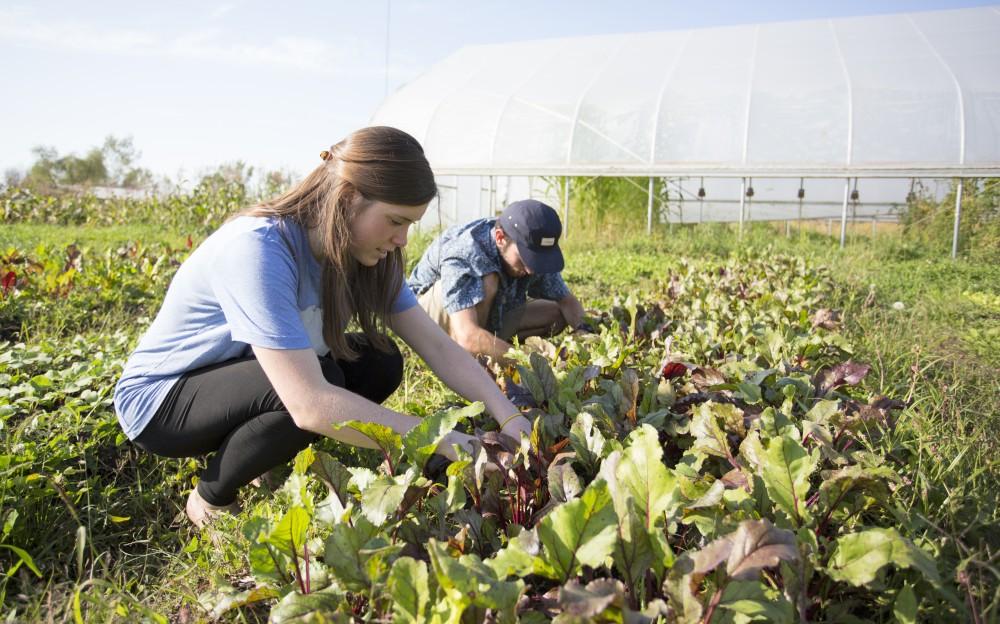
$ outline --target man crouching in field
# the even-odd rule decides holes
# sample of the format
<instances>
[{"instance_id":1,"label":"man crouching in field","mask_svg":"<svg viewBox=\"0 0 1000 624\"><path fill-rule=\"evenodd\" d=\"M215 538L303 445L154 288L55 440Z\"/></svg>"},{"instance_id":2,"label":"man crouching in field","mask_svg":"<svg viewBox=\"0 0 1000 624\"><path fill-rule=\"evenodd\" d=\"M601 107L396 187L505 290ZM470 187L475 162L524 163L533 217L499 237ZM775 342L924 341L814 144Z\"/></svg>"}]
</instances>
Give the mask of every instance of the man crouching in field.
<instances>
[{"instance_id":1,"label":"man crouching in field","mask_svg":"<svg viewBox=\"0 0 1000 624\"><path fill-rule=\"evenodd\" d=\"M502 359L515 335L521 341L530 336L552 336L567 327L578 327L583 323L584 311L579 301L571 293L560 275L565 263L558 243L562 228L557 213L546 204L533 200L522 200L510 204L497 219L478 219L466 224L449 228L431 243L410 275L409 284L418 296L419 303L439 325L470 353Z\"/></svg>"}]
</instances>

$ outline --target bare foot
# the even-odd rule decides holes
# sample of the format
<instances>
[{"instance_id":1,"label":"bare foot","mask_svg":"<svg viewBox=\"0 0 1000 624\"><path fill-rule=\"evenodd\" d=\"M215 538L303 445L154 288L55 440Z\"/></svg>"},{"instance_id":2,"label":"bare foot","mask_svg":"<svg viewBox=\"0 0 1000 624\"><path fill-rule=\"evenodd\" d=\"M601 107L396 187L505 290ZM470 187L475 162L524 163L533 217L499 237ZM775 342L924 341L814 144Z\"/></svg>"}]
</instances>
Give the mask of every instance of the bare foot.
<instances>
[{"instance_id":1,"label":"bare foot","mask_svg":"<svg viewBox=\"0 0 1000 624\"><path fill-rule=\"evenodd\" d=\"M186 505L186 513L190 521L199 529L204 528L204 526L223 513L237 514L241 511L238 502L234 502L229 505L223 506L219 506L211 505L200 496L196 486L189 495Z\"/></svg>"}]
</instances>

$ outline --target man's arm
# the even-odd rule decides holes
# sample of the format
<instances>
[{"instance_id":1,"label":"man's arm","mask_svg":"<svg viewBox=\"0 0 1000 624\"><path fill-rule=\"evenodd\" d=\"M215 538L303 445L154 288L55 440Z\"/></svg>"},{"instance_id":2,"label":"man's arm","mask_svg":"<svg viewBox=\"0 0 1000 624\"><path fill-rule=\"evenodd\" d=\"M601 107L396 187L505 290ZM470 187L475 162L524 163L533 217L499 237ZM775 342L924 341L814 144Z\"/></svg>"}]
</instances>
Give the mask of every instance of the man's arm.
<instances>
[{"instance_id":1,"label":"man's arm","mask_svg":"<svg viewBox=\"0 0 1000 624\"><path fill-rule=\"evenodd\" d=\"M467 351L475 355L487 355L498 361L506 362L504 355L511 347L510 343L489 332L480 325L477 307L463 309L449 315L450 329L454 340Z\"/></svg>"},{"instance_id":2,"label":"man's arm","mask_svg":"<svg viewBox=\"0 0 1000 624\"><path fill-rule=\"evenodd\" d=\"M500 281L498 273L490 273L480 278L481 292L481 299L470 307L449 314L450 333L453 340L468 352L474 355L486 355L504 363L508 362L503 356L512 347L509 343L486 330L491 310L499 290Z\"/></svg>"},{"instance_id":3,"label":"man's arm","mask_svg":"<svg viewBox=\"0 0 1000 624\"><path fill-rule=\"evenodd\" d=\"M575 329L583 322L585 313L581 303L574 295L569 294L556 302L566 322L568 327Z\"/></svg>"}]
</instances>

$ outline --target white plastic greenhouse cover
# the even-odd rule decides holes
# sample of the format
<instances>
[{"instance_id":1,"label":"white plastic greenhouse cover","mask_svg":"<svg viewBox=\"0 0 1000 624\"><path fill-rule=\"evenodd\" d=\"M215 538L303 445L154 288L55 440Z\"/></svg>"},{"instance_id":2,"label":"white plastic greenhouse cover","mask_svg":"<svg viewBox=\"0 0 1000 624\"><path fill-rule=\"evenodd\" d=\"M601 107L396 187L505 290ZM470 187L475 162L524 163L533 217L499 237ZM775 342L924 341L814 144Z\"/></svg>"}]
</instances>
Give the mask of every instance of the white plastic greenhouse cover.
<instances>
[{"instance_id":1,"label":"white plastic greenhouse cover","mask_svg":"<svg viewBox=\"0 0 1000 624\"><path fill-rule=\"evenodd\" d=\"M968 9L553 40L463 48L390 96L373 117L372 124L401 127L421 141L438 175L568 175L822 177L1000 177L1000 6Z\"/></svg>"}]
</instances>

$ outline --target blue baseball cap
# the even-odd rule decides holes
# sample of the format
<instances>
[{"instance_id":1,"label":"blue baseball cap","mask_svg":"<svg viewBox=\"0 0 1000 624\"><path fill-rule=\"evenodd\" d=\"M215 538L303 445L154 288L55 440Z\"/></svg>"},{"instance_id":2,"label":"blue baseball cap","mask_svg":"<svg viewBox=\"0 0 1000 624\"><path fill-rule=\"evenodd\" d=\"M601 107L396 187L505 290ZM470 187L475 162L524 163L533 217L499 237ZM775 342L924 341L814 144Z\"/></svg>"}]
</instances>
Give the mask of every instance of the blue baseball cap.
<instances>
[{"instance_id":1,"label":"blue baseball cap","mask_svg":"<svg viewBox=\"0 0 1000 624\"><path fill-rule=\"evenodd\" d=\"M524 263L533 273L544 274L561 272L564 267L564 259L558 244L562 229L561 223L555 210L542 202L528 199L514 202L507 206L498 218L498 222L507 236L513 240Z\"/></svg>"}]
</instances>

